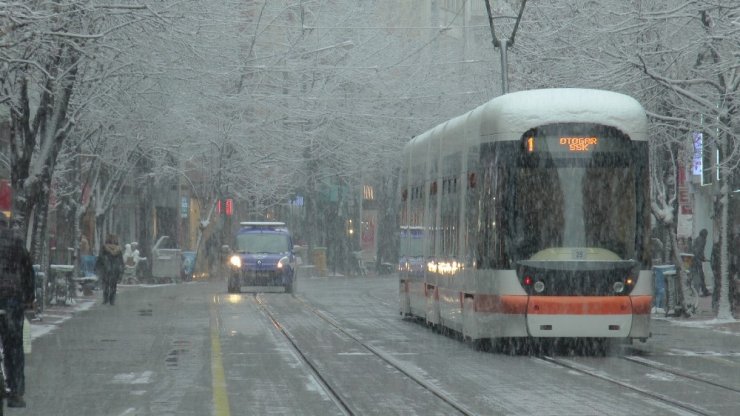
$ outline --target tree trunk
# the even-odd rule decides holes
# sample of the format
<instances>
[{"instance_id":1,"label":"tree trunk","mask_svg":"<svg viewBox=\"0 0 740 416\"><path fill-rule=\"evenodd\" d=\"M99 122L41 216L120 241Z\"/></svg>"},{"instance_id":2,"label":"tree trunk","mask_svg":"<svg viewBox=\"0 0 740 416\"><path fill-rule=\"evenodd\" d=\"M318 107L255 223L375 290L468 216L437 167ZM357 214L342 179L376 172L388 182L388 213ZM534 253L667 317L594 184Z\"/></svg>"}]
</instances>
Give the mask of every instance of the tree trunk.
<instances>
[{"instance_id":1,"label":"tree trunk","mask_svg":"<svg viewBox=\"0 0 740 416\"><path fill-rule=\"evenodd\" d=\"M683 307L684 298L682 281L684 277L683 263L678 248L678 242L674 224L672 224L669 233L673 262L676 272L675 292L677 299L675 299L672 306L677 307Z\"/></svg>"},{"instance_id":2,"label":"tree trunk","mask_svg":"<svg viewBox=\"0 0 740 416\"><path fill-rule=\"evenodd\" d=\"M720 290L719 305L717 318L726 320L733 319L730 306L729 289L729 265L728 246L729 236L728 211L730 200L730 188L729 184L730 178L730 173L725 163L720 167L722 182L720 192L721 213L720 218L720 269L719 288L715 287L713 290ZM721 154L727 155L727 143L726 139L721 144Z\"/></svg>"}]
</instances>

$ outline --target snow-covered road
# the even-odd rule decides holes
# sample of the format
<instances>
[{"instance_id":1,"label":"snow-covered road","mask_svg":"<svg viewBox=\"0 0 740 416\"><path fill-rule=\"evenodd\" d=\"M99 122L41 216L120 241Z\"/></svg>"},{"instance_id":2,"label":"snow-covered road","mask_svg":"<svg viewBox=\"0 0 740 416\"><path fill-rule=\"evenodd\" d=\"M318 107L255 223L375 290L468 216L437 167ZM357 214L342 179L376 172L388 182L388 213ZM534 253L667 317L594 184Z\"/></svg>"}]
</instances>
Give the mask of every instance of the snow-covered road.
<instances>
[{"instance_id":1,"label":"snow-covered road","mask_svg":"<svg viewBox=\"0 0 740 416\"><path fill-rule=\"evenodd\" d=\"M92 415L285 415L378 414L584 415L737 414L740 389L738 338L734 332L713 330L711 326L683 326L669 320L654 321L654 336L647 344L616 348L614 355L599 357L567 354L552 361L530 356L476 351L452 336L443 336L417 323L400 319L397 310L397 280L393 277L354 278L334 277L302 280L296 297L280 293L227 294L224 282L200 282L152 287L123 287L116 306L82 303L69 319L34 325L33 353L27 357L27 409L13 411L17 414Z\"/></svg>"}]
</instances>

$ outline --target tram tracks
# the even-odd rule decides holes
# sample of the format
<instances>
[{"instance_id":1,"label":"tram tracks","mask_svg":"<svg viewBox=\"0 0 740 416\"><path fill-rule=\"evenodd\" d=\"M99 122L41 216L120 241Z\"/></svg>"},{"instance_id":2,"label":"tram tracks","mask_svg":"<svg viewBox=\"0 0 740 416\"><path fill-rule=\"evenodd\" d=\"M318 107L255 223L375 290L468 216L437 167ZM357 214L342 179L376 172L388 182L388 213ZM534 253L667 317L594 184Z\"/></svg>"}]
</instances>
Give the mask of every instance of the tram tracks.
<instances>
[{"instance_id":1,"label":"tram tracks","mask_svg":"<svg viewBox=\"0 0 740 416\"><path fill-rule=\"evenodd\" d=\"M691 387L705 385L695 390L711 392L713 396L740 393L740 388L726 385L692 373L687 369L679 368L643 357L630 355L612 357L610 362L596 360L596 367L578 358L536 355L533 359L548 362L554 368L558 367L618 386L627 396L645 398L637 402L648 402L673 414L715 415L727 413L728 406L722 407L708 398L701 400L691 394L685 395L687 385ZM323 325L353 346L343 346L350 349L337 355L364 355L382 361L384 367L391 367L413 382L408 384L416 384L456 410L444 414L474 414L466 404L435 385L433 380L423 376L418 369L396 359L394 355L365 342L355 329L346 327L329 313L299 297L292 297L286 304L273 303L271 298L262 298L256 294L255 299L261 309L274 325L288 340L292 347L323 386L327 393L341 410L343 414L351 415L368 413L367 408L356 404L357 397L342 387L341 376L337 377L335 370L326 367L327 356L319 357L306 342L304 326L297 332L298 340L282 326L286 325L291 329L296 329L292 315L315 316L311 321L318 331ZM657 387L649 383L676 383L684 386L684 391ZM635 371L638 366L650 367L654 372ZM289 305L294 308L288 316L283 307ZM308 353L304 352L305 346L309 346ZM611 367L625 371L612 371ZM616 365L616 360L624 362ZM299 312L303 310L310 313Z\"/></svg>"},{"instance_id":2,"label":"tram tracks","mask_svg":"<svg viewBox=\"0 0 740 416\"><path fill-rule=\"evenodd\" d=\"M426 380L387 353L363 341L342 326L335 320L302 299L293 297L300 303L301 307L310 312L324 322L386 365L391 367L424 390L430 393L462 415L470 416L477 414L439 388ZM261 297L255 294L254 298L255 302L279 333L283 335L291 347L295 351L343 414L351 416L362 413L354 409L350 400L346 399L339 390L333 384L330 376L325 374L301 346L299 341L289 332Z\"/></svg>"},{"instance_id":3,"label":"tram tracks","mask_svg":"<svg viewBox=\"0 0 740 416\"><path fill-rule=\"evenodd\" d=\"M708 379L706 378L697 376L681 370L669 365L637 356L621 356L622 359L647 367L667 373L673 374L673 375L705 384L711 386L730 391L736 393L740 393L740 388L724 385Z\"/></svg>"},{"instance_id":4,"label":"tram tracks","mask_svg":"<svg viewBox=\"0 0 740 416\"><path fill-rule=\"evenodd\" d=\"M295 339L276 318L260 298L255 294L254 299L256 303L265 315L270 320L273 325L284 337L306 365L312 374L330 398L337 406L344 415L351 416L355 415L349 404L332 386L322 374L322 373L315 364L304 352L300 347Z\"/></svg>"},{"instance_id":5,"label":"tram tracks","mask_svg":"<svg viewBox=\"0 0 740 416\"><path fill-rule=\"evenodd\" d=\"M697 415L715 415L718 413L675 398L667 394L648 389L610 375L601 370L570 360L549 356L534 357L535 358L565 369L610 383L660 402ZM639 365L648 367L693 382L701 383L710 388L717 388L736 393L740 393L740 389L718 383L705 378L696 376L662 363L633 356L619 356L620 359Z\"/></svg>"}]
</instances>

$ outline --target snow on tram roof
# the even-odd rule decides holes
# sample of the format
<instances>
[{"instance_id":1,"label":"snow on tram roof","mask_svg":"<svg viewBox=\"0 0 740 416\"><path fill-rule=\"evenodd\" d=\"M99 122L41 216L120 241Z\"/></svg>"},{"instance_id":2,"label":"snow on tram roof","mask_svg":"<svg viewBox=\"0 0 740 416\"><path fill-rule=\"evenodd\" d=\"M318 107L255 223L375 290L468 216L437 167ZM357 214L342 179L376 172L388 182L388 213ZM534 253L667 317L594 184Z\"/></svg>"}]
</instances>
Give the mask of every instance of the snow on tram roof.
<instances>
[{"instance_id":1,"label":"snow on tram roof","mask_svg":"<svg viewBox=\"0 0 740 416\"><path fill-rule=\"evenodd\" d=\"M587 122L604 124L618 128L634 140L646 140L647 130L647 120L643 107L633 98L626 95L610 91L586 89L563 88L525 91L508 94L492 100L483 105L483 112L496 114L495 118L483 117L483 129L494 134L494 138L510 138L513 133L518 138L525 131L532 127L560 122Z\"/></svg>"},{"instance_id":2,"label":"snow on tram roof","mask_svg":"<svg viewBox=\"0 0 740 416\"><path fill-rule=\"evenodd\" d=\"M468 112L439 125L414 138L411 142L420 142L440 131L462 129L467 121L480 124L480 135L491 137L495 140L518 140L523 133L533 127L555 123L568 122L598 123L615 127L622 131L634 140L646 140L648 125L644 109L636 99L620 93L603 90L572 88L555 88L520 91L507 94L497 97Z\"/></svg>"}]
</instances>

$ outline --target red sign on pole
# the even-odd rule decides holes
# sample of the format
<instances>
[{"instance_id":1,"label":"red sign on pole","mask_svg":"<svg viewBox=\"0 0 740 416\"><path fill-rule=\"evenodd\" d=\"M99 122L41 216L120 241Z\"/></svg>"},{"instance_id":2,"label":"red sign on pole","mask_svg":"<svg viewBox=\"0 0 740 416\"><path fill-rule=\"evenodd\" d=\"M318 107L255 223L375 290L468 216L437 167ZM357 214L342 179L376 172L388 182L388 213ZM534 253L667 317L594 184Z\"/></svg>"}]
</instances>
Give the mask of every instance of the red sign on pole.
<instances>
[{"instance_id":1,"label":"red sign on pole","mask_svg":"<svg viewBox=\"0 0 740 416\"><path fill-rule=\"evenodd\" d=\"M687 182L686 171L682 165L679 165L678 174L678 198L680 213L685 215L689 215L693 214L693 208L691 204L691 199L689 191L689 186Z\"/></svg>"},{"instance_id":2,"label":"red sign on pole","mask_svg":"<svg viewBox=\"0 0 740 416\"><path fill-rule=\"evenodd\" d=\"M8 179L0 179L0 210L7 214L5 215L10 215L12 208L12 187Z\"/></svg>"},{"instance_id":3,"label":"red sign on pole","mask_svg":"<svg viewBox=\"0 0 740 416\"><path fill-rule=\"evenodd\" d=\"M225 214L228 216L232 216L233 212L233 200L230 198L225 200Z\"/></svg>"}]
</instances>

